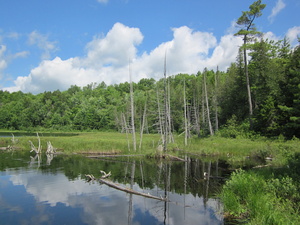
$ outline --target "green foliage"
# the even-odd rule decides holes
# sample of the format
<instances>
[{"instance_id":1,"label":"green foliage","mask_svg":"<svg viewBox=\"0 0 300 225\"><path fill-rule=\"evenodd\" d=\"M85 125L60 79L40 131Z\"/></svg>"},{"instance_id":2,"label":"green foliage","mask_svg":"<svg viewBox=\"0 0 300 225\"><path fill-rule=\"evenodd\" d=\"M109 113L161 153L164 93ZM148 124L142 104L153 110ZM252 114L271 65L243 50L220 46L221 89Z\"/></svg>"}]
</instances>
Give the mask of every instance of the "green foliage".
<instances>
[{"instance_id":1,"label":"green foliage","mask_svg":"<svg viewBox=\"0 0 300 225\"><path fill-rule=\"evenodd\" d=\"M227 181L220 195L221 199L224 204L224 209L228 217L239 218L245 221L249 224L297 224L300 218L293 206L293 200L298 197L296 190L297 189L290 177L285 177L278 179L265 180L262 176L250 171L247 172L242 170L238 170L232 174L230 180Z\"/></svg>"},{"instance_id":2,"label":"green foliage","mask_svg":"<svg viewBox=\"0 0 300 225\"><path fill-rule=\"evenodd\" d=\"M287 199L294 203L299 202L300 198L299 189L293 180L293 179L288 176L285 177L275 178L270 179L268 183L268 190L276 194L277 198L282 199Z\"/></svg>"},{"instance_id":3,"label":"green foliage","mask_svg":"<svg viewBox=\"0 0 300 225\"><path fill-rule=\"evenodd\" d=\"M282 135L286 138L300 137L300 55L300 46L292 50L286 39L278 42L261 39L247 44L251 57L249 64L249 75L251 82L251 92L253 103L253 130L249 130L249 106L244 69L243 46L239 52L236 62L231 64L226 72L209 70L199 71L196 75L182 74L167 77L167 89L169 96L167 100L169 104L172 132L180 134L185 130L184 114L185 110L184 103L186 101L186 114L188 120L189 136L205 137L210 134L207 111L209 111L211 123L215 133L221 137L240 138L256 138L262 136L272 137ZM111 130L124 132L131 121L129 92L130 86L128 82L111 85L106 85L103 81L100 85L93 83L84 87L72 86L67 91L60 91L46 92L35 95L29 93L0 91L0 128L8 130L79 131L91 131L95 130L106 131ZM159 133L160 128L159 119L164 112L163 102L164 79L158 81L152 79L142 79L137 83L133 83L136 131L140 133L144 119L144 133ZM263 6L260 1L256 1L249 12L243 12L245 22L252 22L246 17L253 18L259 16ZM205 100L204 83L204 74L206 78L208 109ZM183 92L184 82L186 100L183 99ZM215 131L221 126L220 132Z\"/></svg>"},{"instance_id":4,"label":"green foliage","mask_svg":"<svg viewBox=\"0 0 300 225\"><path fill-rule=\"evenodd\" d=\"M300 153L298 152L297 152L293 154L291 152L288 156L288 158L287 162L290 172L290 173L294 178L299 180L300 178L300 169L299 171L300 165Z\"/></svg>"},{"instance_id":5,"label":"green foliage","mask_svg":"<svg viewBox=\"0 0 300 225\"><path fill-rule=\"evenodd\" d=\"M235 35L244 35L246 40L246 36L250 35L254 35L259 33L256 29L254 22L254 20L262 15L262 12L261 12L266 6L265 4L261 4L261 0L257 0L259 1L256 1L249 6L249 11L244 11L242 12L242 16L237 20L237 24L241 26L243 28Z\"/></svg>"},{"instance_id":6,"label":"green foliage","mask_svg":"<svg viewBox=\"0 0 300 225\"><path fill-rule=\"evenodd\" d=\"M255 137L255 133L249 129L249 122L244 122L240 124L239 123L236 116L234 114L231 119L229 119L225 125L221 128L217 134L219 136L227 138L251 138Z\"/></svg>"}]
</instances>

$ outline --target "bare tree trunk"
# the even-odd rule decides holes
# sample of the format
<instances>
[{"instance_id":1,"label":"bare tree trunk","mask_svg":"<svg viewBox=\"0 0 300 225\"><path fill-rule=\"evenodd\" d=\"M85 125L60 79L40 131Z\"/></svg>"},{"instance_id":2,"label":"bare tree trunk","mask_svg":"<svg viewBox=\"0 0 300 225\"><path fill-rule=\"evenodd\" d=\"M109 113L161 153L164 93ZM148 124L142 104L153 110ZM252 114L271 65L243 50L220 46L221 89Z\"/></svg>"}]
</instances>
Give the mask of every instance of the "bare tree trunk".
<instances>
[{"instance_id":1,"label":"bare tree trunk","mask_svg":"<svg viewBox=\"0 0 300 225\"><path fill-rule=\"evenodd\" d=\"M199 109L198 105L199 106L196 100L196 95L194 92L194 114L195 120L196 132L199 139L200 137L200 123L199 118L200 120L199 115Z\"/></svg>"},{"instance_id":2,"label":"bare tree trunk","mask_svg":"<svg viewBox=\"0 0 300 225\"><path fill-rule=\"evenodd\" d=\"M206 127L205 124L206 126L205 120L206 122L205 113L205 92L203 87L204 85L203 83L202 88L202 108L201 106L202 112L202 127Z\"/></svg>"},{"instance_id":3,"label":"bare tree trunk","mask_svg":"<svg viewBox=\"0 0 300 225\"><path fill-rule=\"evenodd\" d=\"M134 109L134 105L133 88L131 76L130 66L129 64L129 68L130 84L130 94L131 116L132 135L133 145L133 150L136 151L136 142L135 125L135 120Z\"/></svg>"},{"instance_id":4,"label":"bare tree trunk","mask_svg":"<svg viewBox=\"0 0 300 225\"><path fill-rule=\"evenodd\" d=\"M248 72L247 57L246 47L247 41L247 35L244 35L244 50L243 48L244 56L245 73L246 79L247 91L248 95L249 109L249 117L250 125L250 129L252 129L252 120L253 110L252 101L251 92L249 76Z\"/></svg>"},{"instance_id":5,"label":"bare tree trunk","mask_svg":"<svg viewBox=\"0 0 300 225\"><path fill-rule=\"evenodd\" d=\"M185 78L184 80L183 92L184 104L184 116L185 132L185 146L187 146L188 142L187 144L188 135L188 131L187 116L187 112L186 99L186 95L185 91L186 93Z\"/></svg>"},{"instance_id":6,"label":"bare tree trunk","mask_svg":"<svg viewBox=\"0 0 300 225\"><path fill-rule=\"evenodd\" d=\"M122 115L123 124L126 134L127 139L128 149L130 152L130 143L128 135L128 129L125 116L123 112L122 114L121 117Z\"/></svg>"},{"instance_id":7,"label":"bare tree trunk","mask_svg":"<svg viewBox=\"0 0 300 225\"><path fill-rule=\"evenodd\" d=\"M171 104L170 95L171 97L170 90L170 83L168 79L168 114L167 112L168 118L168 127L169 139L169 143L174 142L174 139L172 133L171 118Z\"/></svg>"},{"instance_id":8,"label":"bare tree trunk","mask_svg":"<svg viewBox=\"0 0 300 225\"><path fill-rule=\"evenodd\" d=\"M39 136L37 132L38 144L38 153L41 153L42 148L41 143L40 137Z\"/></svg>"},{"instance_id":9,"label":"bare tree trunk","mask_svg":"<svg viewBox=\"0 0 300 225\"><path fill-rule=\"evenodd\" d=\"M56 153L56 148L53 147L50 141L47 142L47 147L46 154L52 154Z\"/></svg>"},{"instance_id":10,"label":"bare tree trunk","mask_svg":"<svg viewBox=\"0 0 300 225\"><path fill-rule=\"evenodd\" d=\"M35 152L38 154L41 153L42 149L40 138L37 132L38 144L38 148L36 148L32 142L32 141L29 140L29 142L31 145L31 151L30 152L34 151Z\"/></svg>"},{"instance_id":11,"label":"bare tree trunk","mask_svg":"<svg viewBox=\"0 0 300 225\"><path fill-rule=\"evenodd\" d=\"M167 89L166 78L167 80L166 73L166 53L165 51L164 68L164 107L165 111L164 118L165 122L164 120L165 125L164 128L165 128L164 131L164 140L163 151L166 152L167 150L167 141L168 133L167 124L168 126L167 115L168 108L167 101Z\"/></svg>"},{"instance_id":12,"label":"bare tree trunk","mask_svg":"<svg viewBox=\"0 0 300 225\"><path fill-rule=\"evenodd\" d=\"M217 66L217 71L215 75L215 131L218 131L219 127L218 116L218 77L219 71Z\"/></svg>"},{"instance_id":13,"label":"bare tree trunk","mask_svg":"<svg viewBox=\"0 0 300 225\"><path fill-rule=\"evenodd\" d=\"M143 115L141 128L140 131L140 137L139 150L141 150L142 142L143 134L144 130L145 120L147 108L147 99L145 102Z\"/></svg>"},{"instance_id":14,"label":"bare tree trunk","mask_svg":"<svg viewBox=\"0 0 300 225\"><path fill-rule=\"evenodd\" d=\"M164 143L164 134L163 129L164 131L162 123L162 118L160 106L159 96L158 87L157 89L157 99L158 109L158 113L159 119L158 117L159 121L159 130L161 135L162 143Z\"/></svg>"},{"instance_id":15,"label":"bare tree trunk","mask_svg":"<svg viewBox=\"0 0 300 225\"><path fill-rule=\"evenodd\" d=\"M211 122L210 117L210 112L209 108L208 97L206 83L206 73L204 73L204 84L205 98L207 111L207 115L208 123L209 127L210 135L214 135Z\"/></svg>"},{"instance_id":16,"label":"bare tree trunk","mask_svg":"<svg viewBox=\"0 0 300 225\"><path fill-rule=\"evenodd\" d=\"M191 107L187 105L187 110L186 108L187 114L187 131L188 131L187 135L188 139L191 138L191 116L192 118L191 113Z\"/></svg>"}]
</instances>

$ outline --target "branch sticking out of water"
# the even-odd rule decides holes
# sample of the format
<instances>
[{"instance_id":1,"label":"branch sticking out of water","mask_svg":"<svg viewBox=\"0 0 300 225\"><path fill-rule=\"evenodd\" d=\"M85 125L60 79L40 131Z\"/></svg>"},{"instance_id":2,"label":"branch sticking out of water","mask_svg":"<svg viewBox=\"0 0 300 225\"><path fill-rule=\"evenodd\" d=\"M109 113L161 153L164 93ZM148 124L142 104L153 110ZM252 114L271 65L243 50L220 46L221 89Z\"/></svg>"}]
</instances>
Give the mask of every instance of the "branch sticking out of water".
<instances>
[{"instance_id":1,"label":"branch sticking out of water","mask_svg":"<svg viewBox=\"0 0 300 225\"><path fill-rule=\"evenodd\" d=\"M85 174L86 178L87 176L88 182L91 181L95 180L95 177L94 176L89 174Z\"/></svg>"},{"instance_id":2,"label":"branch sticking out of water","mask_svg":"<svg viewBox=\"0 0 300 225\"><path fill-rule=\"evenodd\" d=\"M100 170L101 173L103 174L101 178L102 179L109 178L107 177L111 176L111 172L107 173L104 171Z\"/></svg>"},{"instance_id":3,"label":"branch sticking out of water","mask_svg":"<svg viewBox=\"0 0 300 225\"><path fill-rule=\"evenodd\" d=\"M48 141L47 144L47 149L46 154L52 154L56 153L56 148L53 147L50 141Z\"/></svg>"},{"instance_id":4,"label":"branch sticking out of water","mask_svg":"<svg viewBox=\"0 0 300 225\"><path fill-rule=\"evenodd\" d=\"M42 148L41 145L40 137L39 136L37 132L38 144L38 148L36 148L32 142L32 141L29 140L29 142L31 145L31 151L30 152L34 151L38 154L41 153Z\"/></svg>"}]
</instances>

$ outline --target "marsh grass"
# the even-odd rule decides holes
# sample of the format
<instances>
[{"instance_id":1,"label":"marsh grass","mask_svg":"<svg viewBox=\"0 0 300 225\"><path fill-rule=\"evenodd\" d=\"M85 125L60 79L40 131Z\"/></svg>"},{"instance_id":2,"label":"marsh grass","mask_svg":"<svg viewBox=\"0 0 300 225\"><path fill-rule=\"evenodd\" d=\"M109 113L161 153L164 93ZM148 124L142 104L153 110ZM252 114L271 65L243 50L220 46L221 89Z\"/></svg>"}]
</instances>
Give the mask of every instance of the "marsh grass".
<instances>
[{"instance_id":1,"label":"marsh grass","mask_svg":"<svg viewBox=\"0 0 300 225\"><path fill-rule=\"evenodd\" d=\"M51 141L52 145L60 151L67 153L78 153L82 152L89 153L89 152L98 153L104 152L109 153L109 152L116 153L114 152L130 154L141 153L149 153L155 151L159 142L159 135L151 134L144 134L143 140L142 149L135 152L133 152L130 134L128 139L126 134L115 132L84 132L80 133L70 133L70 135L61 135L54 133L39 133L43 150L47 149L47 141ZM14 145L17 149L26 150L30 150L29 139L37 146L38 141L37 137L30 134L30 136L23 136L15 137L18 139L18 143ZM11 137L0 137L0 143L1 147L5 147L11 144ZM128 140L130 145L130 149L128 149Z\"/></svg>"},{"instance_id":2,"label":"marsh grass","mask_svg":"<svg viewBox=\"0 0 300 225\"><path fill-rule=\"evenodd\" d=\"M254 140L243 138L227 138L221 137L195 138L189 139L188 147L184 145L184 137L174 135L175 139L175 143L168 144L168 153L177 155L183 153L188 152L201 155L216 156L221 158L225 158L229 161L236 162L245 160L246 157L255 157L263 159L267 157L272 157L272 164L281 165L286 164L288 157L296 152L300 152L299 145L300 141L296 139L289 141L277 140L273 140L261 138ZM159 134L143 134L142 149L138 148L136 152L133 152L131 135L127 135L123 133L113 132L81 132L79 133L39 133L43 147L45 150L47 141L51 141L52 145L65 153L86 152L117 152L129 154L157 154L157 146L161 144ZM16 137L19 141L15 146L24 150L30 150L30 146L28 142L30 140L37 145L37 139L35 135L31 133L30 136L24 136ZM11 145L11 137L2 137L0 141L1 148ZM137 143L139 143L139 139L137 134ZM130 146L130 151L128 147L128 141ZM14 132L16 136L17 132Z\"/></svg>"}]
</instances>

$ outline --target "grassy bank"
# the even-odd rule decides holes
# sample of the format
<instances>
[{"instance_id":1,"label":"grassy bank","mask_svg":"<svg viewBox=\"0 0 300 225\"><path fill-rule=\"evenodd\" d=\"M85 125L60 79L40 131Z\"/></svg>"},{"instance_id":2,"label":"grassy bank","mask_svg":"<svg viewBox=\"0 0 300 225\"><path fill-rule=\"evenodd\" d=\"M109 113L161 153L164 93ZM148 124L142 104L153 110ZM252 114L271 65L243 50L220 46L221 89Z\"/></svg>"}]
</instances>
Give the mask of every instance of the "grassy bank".
<instances>
[{"instance_id":1,"label":"grassy bank","mask_svg":"<svg viewBox=\"0 0 300 225\"><path fill-rule=\"evenodd\" d=\"M175 143L168 144L168 152L172 154L177 154L177 152L187 152L202 155L208 155L224 157L229 161L236 162L243 160L247 157L257 157L263 159L267 157L272 158L272 164L281 165L286 163L286 157L299 151L300 152L299 146L300 142L298 139L287 141L278 139L273 140L262 138L252 140L244 138L235 139L231 138L216 137L202 138L194 138L190 139L187 146L184 145L184 140L182 136L174 135ZM83 152L110 152L129 153L136 154L133 152L131 135L127 135L123 133L113 132L90 132L68 133L56 133L39 133L43 149L46 149L47 141L51 141L52 145L65 153ZM155 134L143 134L141 149L139 146L140 140L137 134L137 149L136 153L149 154L155 154L158 146L162 144L159 135ZM19 149L24 150L30 150L29 139L36 145L39 143L35 133L30 133L25 134L14 132L15 137L19 140L14 146ZM5 147L12 144L12 136L0 137L0 147Z\"/></svg>"},{"instance_id":2,"label":"grassy bank","mask_svg":"<svg viewBox=\"0 0 300 225\"><path fill-rule=\"evenodd\" d=\"M102 152L109 153L113 153L117 152L122 153L132 153L132 145L130 137L126 137L128 135L115 132L82 132L78 133L64 133L70 135L61 135L61 133L39 133L41 144L44 151L47 147L47 141L51 141L52 145L60 151L67 154L71 153L88 152L100 153ZM15 139L18 139L17 143L13 146L17 149L24 150L31 150L29 142L31 140L36 147L38 144L38 140L36 134L22 134L22 136L18 136L18 132L14 132ZM142 148L148 151L150 149L154 149L157 144L159 138L158 135L144 135ZM5 147L12 144L12 136L8 137L4 137L0 138L0 143L1 147ZM128 141L129 142L130 150L128 147Z\"/></svg>"}]
</instances>

